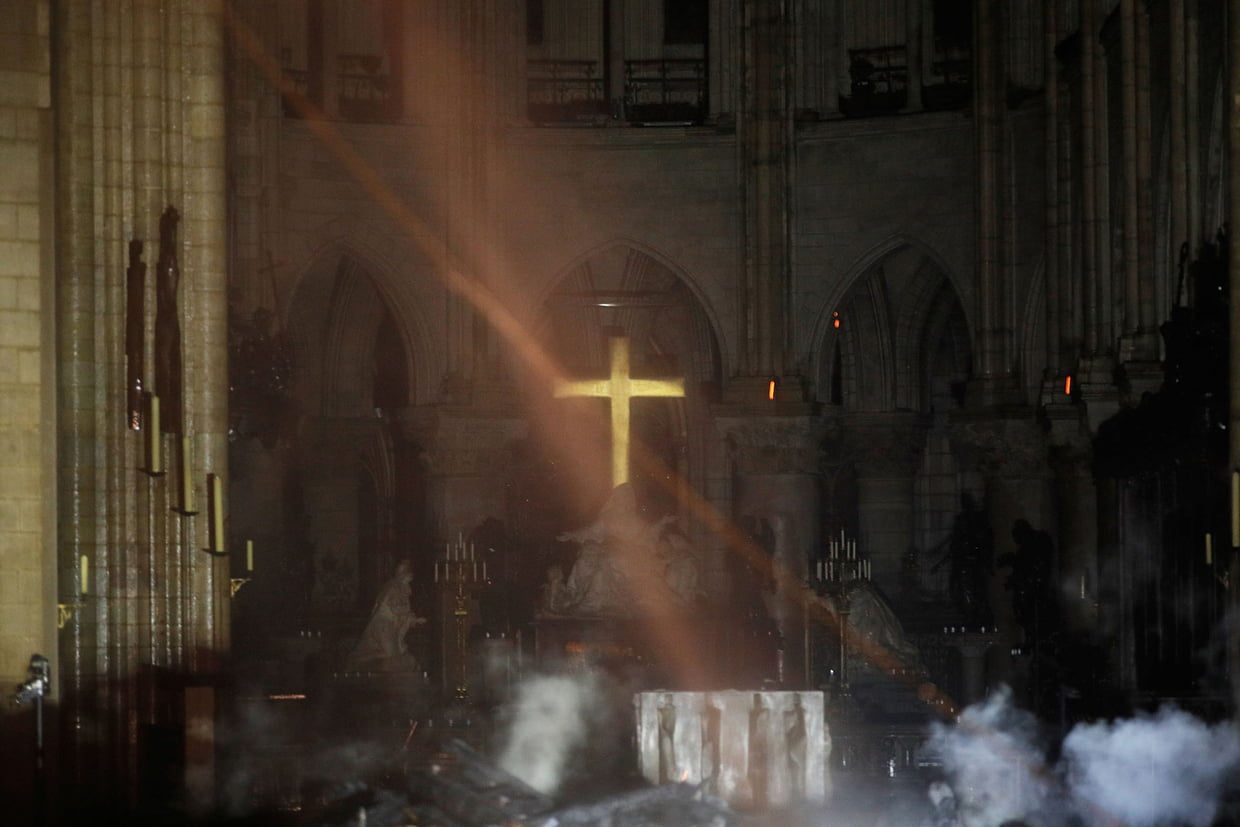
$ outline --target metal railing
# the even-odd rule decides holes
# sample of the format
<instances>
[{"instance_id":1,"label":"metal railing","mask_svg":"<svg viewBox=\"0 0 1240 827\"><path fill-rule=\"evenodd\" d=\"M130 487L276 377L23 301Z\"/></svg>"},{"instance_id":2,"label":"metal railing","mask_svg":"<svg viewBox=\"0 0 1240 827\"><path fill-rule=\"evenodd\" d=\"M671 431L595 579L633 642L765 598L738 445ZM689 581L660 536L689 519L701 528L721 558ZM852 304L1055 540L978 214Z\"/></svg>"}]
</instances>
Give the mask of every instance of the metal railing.
<instances>
[{"instance_id":1,"label":"metal railing","mask_svg":"<svg viewBox=\"0 0 1240 827\"><path fill-rule=\"evenodd\" d=\"M603 78L596 60L538 59L527 63L528 117L536 123L559 123L590 122L607 115L607 102Z\"/></svg>"},{"instance_id":2,"label":"metal railing","mask_svg":"<svg viewBox=\"0 0 1240 827\"><path fill-rule=\"evenodd\" d=\"M870 115L898 111L906 105L908 84L907 50L904 45L849 49L850 94L841 100L842 111L848 115Z\"/></svg>"},{"instance_id":3,"label":"metal railing","mask_svg":"<svg viewBox=\"0 0 1240 827\"><path fill-rule=\"evenodd\" d=\"M396 112L395 99L390 75L382 70L382 58L375 55L353 54L338 55L338 110L341 118L354 121L380 122L394 120Z\"/></svg>"},{"instance_id":4,"label":"metal railing","mask_svg":"<svg viewBox=\"0 0 1240 827\"><path fill-rule=\"evenodd\" d=\"M628 121L639 123L699 123L707 116L707 76L705 60L690 58L686 59L650 59L625 61L625 114Z\"/></svg>"},{"instance_id":5,"label":"metal railing","mask_svg":"<svg viewBox=\"0 0 1240 827\"><path fill-rule=\"evenodd\" d=\"M305 69L294 69L285 67L281 72L288 91L294 93L302 99L309 99L309 71ZM298 118L303 117L303 112L293 103L290 94L281 94L283 112L286 117Z\"/></svg>"}]
</instances>

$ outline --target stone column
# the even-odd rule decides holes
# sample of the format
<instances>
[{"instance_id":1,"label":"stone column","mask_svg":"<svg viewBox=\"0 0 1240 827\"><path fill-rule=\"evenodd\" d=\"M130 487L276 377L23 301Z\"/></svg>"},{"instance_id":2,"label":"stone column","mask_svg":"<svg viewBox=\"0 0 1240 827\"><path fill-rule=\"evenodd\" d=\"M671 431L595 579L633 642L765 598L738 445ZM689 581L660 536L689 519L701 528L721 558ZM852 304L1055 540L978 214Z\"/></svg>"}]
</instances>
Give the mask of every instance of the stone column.
<instances>
[{"instance_id":1,"label":"stone column","mask_svg":"<svg viewBox=\"0 0 1240 827\"><path fill-rule=\"evenodd\" d=\"M1016 519L1025 519L1036 529L1044 530L1055 537L1057 533L1044 434L1038 422L1030 415L1001 416L991 412L962 412L952 423L952 445L962 470L980 473L984 481L984 508L992 529L995 568L991 575L988 597L998 631L999 656L996 660L997 674L990 677L1002 679L1010 673L1009 649L1020 640L1009 592L1005 589L1008 570L999 568L997 562L1002 555L1016 551L1011 529Z\"/></svg>"},{"instance_id":2,"label":"stone column","mask_svg":"<svg viewBox=\"0 0 1240 827\"><path fill-rule=\"evenodd\" d=\"M501 410L472 407L443 406L438 408L412 411L403 423L408 437L429 448L429 476L428 502L433 524L438 530L437 541L455 540L458 532L466 536L489 516L508 523L508 482L511 475L508 463L515 443L527 436L527 423Z\"/></svg>"},{"instance_id":3,"label":"stone column","mask_svg":"<svg viewBox=\"0 0 1240 827\"><path fill-rule=\"evenodd\" d=\"M85 802L92 792L121 803L136 797L137 742L131 734L139 724L180 725L165 712L180 700L132 690L142 665L166 667L192 675L212 672L229 643L228 561L207 555L206 474L228 477L227 450L224 44L221 1L54 5L51 30L57 72L53 103L56 109L57 319L59 337L59 601L82 604L61 632L60 686L65 692L65 778L82 784ZM128 429L125 381L125 249L132 238L144 241L147 266L146 343L151 348L160 212L170 204L183 216L175 239L180 271L176 310L181 332L185 432L188 437L198 515L170 514L175 474L151 479L140 473L144 432ZM89 558L87 599L81 600L80 559ZM176 457L179 440L164 438L164 456ZM153 358L143 386L152 389Z\"/></svg>"},{"instance_id":4,"label":"stone column","mask_svg":"<svg viewBox=\"0 0 1240 827\"><path fill-rule=\"evenodd\" d=\"M927 424L920 415L909 413L882 413L859 416L845 424L851 455L855 458L861 551L871 559L874 580L889 594L896 593L902 557L914 544L914 481L924 450Z\"/></svg>"},{"instance_id":5,"label":"stone column","mask_svg":"<svg viewBox=\"0 0 1240 827\"><path fill-rule=\"evenodd\" d=\"M624 120L626 84L625 71L625 0L605 0L604 6L608 16L607 25L608 41L605 45L606 75L608 86L605 92L610 103L610 114L615 119Z\"/></svg>"},{"instance_id":6,"label":"stone column","mask_svg":"<svg viewBox=\"0 0 1240 827\"><path fill-rule=\"evenodd\" d=\"M786 673L792 681L804 678L804 672L799 584L808 578L808 562L821 546L819 455L822 438L821 422L803 404L780 415L765 415L736 408L716 411L717 426L730 448L733 470L733 515L736 519L753 518L767 520L775 534L776 591L781 614L776 619L785 638Z\"/></svg>"},{"instance_id":7,"label":"stone column","mask_svg":"<svg viewBox=\"0 0 1240 827\"><path fill-rule=\"evenodd\" d=\"M992 634L966 633L951 638L950 642L959 652L961 656L963 696L960 700L963 707L984 700L986 693L986 654L996 641L996 636Z\"/></svg>"},{"instance_id":8,"label":"stone column","mask_svg":"<svg viewBox=\"0 0 1240 827\"><path fill-rule=\"evenodd\" d=\"M739 374L765 380L766 376L784 374L789 353L789 307L791 283L791 229L789 194L791 188L792 140L792 70L788 36L789 18L785 0L742 0L743 42L741 51L744 81L737 122L738 171L742 185L742 279L739 289Z\"/></svg>"},{"instance_id":9,"label":"stone column","mask_svg":"<svg viewBox=\"0 0 1240 827\"><path fill-rule=\"evenodd\" d=\"M1045 221L1044 228L1045 306L1046 367L1044 372L1042 396L1044 401L1053 397L1059 383L1061 355L1062 351L1059 268L1060 258L1060 166L1059 143L1060 138L1058 61L1055 54L1058 36L1056 14L1059 3L1048 3L1045 7L1044 17L1045 105L1046 113L1045 136Z\"/></svg>"},{"instance_id":10,"label":"stone column","mask_svg":"<svg viewBox=\"0 0 1240 827\"><path fill-rule=\"evenodd\" d=\"M1228 144L1233 160L1240 146L1240 61L1233 58L1240 53L1240 0L1230 0L1228 7L1229 30L1228 34L1229 52L1233 57L1229 65L1228 110ZM1240 375L1240 336L1234 332L1240 330L1240 228L1233 228L1229 235L1229 254L1230 328L1233 332L1230 338L1230 376L1231 384L1234 388ZM1240 468L1240 393L1233 391L1230 398L1229 433L1229 463L1232 470ZM1240 162L1230 164L1228 187L1229 211L1234 225L1240 221ZM1240 684L1240 637L1233 630L1228 641L1229 665L1233 695ZM1230 591L1232 611L1240 604L1240 590L1234 588ZM1234 550L1231 570L1232 582L1236 582L1237 572Z\"/></svg>"},{"instance_id":11,"label":"stone column","mask_svg":"<svg viewBox=\"0 0 1240 827\"><path fill-rule=\"evenodd\" d=\"M922 26L926 24L922 16L923 0L906 0L906 40L907 92L906 111L918 111L922 109L922 85L923 81L922 64Z\"/></svg>"}]
</instances>

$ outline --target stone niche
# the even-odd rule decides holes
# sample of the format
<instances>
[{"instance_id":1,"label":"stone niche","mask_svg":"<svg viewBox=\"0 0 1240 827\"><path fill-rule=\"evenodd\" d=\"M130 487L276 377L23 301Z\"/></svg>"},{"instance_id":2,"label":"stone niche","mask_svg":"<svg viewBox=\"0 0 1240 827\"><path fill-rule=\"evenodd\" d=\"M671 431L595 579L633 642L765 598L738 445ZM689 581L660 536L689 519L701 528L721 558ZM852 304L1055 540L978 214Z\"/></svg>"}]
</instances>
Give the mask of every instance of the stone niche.
<instances>
[{"instance_id":1,"label":"stone niche","mask_svg":"<svg viewBox=\"0 0 1240 827\"><path fill-rule=\"evenodd\" d=\"M704 784L706 791L742 808L782 807L805 801L825 801L830 787L827 762L830 751L830 740L824 716L824 695L817 691L743 691L689 692L649 691L634 696L639 770L651 784L677 783Z\"/></svg>"}]
</instances>

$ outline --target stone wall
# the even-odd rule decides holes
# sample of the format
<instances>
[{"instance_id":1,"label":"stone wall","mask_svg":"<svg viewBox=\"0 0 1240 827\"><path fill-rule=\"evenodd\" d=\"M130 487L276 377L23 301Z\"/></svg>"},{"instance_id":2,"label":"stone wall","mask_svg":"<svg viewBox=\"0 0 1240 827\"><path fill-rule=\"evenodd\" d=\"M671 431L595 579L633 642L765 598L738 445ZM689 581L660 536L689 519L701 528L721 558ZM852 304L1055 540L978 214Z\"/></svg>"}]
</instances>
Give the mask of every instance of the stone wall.
<instances>
[{"instance_id":1,"label":"stone wall","mask_svg":"<svg viewBox=\"0 0 1240 827\"><path fill-rule=\"evenodd\" d=\"M0 17L0 685L5 691L24 677L31 654L55 655L54 531L54 497L50 496L54 463L51 322L51 207L49 9L48 0L14 0Z\"/></svg>"}]
</instances>

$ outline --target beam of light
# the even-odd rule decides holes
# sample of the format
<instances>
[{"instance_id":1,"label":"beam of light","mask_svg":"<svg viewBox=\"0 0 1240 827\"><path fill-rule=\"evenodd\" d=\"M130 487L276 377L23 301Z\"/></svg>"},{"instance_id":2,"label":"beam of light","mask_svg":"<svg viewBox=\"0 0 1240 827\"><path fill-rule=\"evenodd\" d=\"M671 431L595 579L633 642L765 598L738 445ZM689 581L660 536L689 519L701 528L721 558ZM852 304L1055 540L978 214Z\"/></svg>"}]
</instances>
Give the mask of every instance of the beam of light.
<instances>
[{"instance_id":1,"label":"beam of light","mask_svg":"<svg viewBox=\"0 0 1240 827\"><path fill-rule=\"evenodd\" d=\"M482 282L465 275L455 266L439 235L407 205L389 183L344 137L321 110L293 87L257 36L228 3L223 4L223 17L233 39L267 82L296 110L304 125L355 182L434 265L432 272L449 292L464 300L483 316L519 358L515 366L525 368L543 388L565 381L563 372L501 298ZM631 462L649 473L649 478L675 495L695 520L724 541L725 548L746 560L750 566L776 584L784 594L799 595L807 588L800 578L773 559L670 469L637 440L631 444ZM702 658L703 652L687 624L676 621L659 589L635 589L639 609L651 612L645 628L661 649L679 659L680 676L687 685L700 684L707 671ZM589 444L584 440L563 439L566 424L560 417L532 415L531 422L560 437L545 442L563 455L566 467L583 480L590 479L580 457L571 452L572 443ZM861 655L887 673L900 662L878 643L859 638L855 643ZM618 563L635 584L652 582L658 574L655 561L622 560ZM808 601L806 610L821 623L836 626L836 618L822 601ZM954 713L956 706L937 690L928 694L927 703L937 711Z\"/></svg>"}]
</instances>

